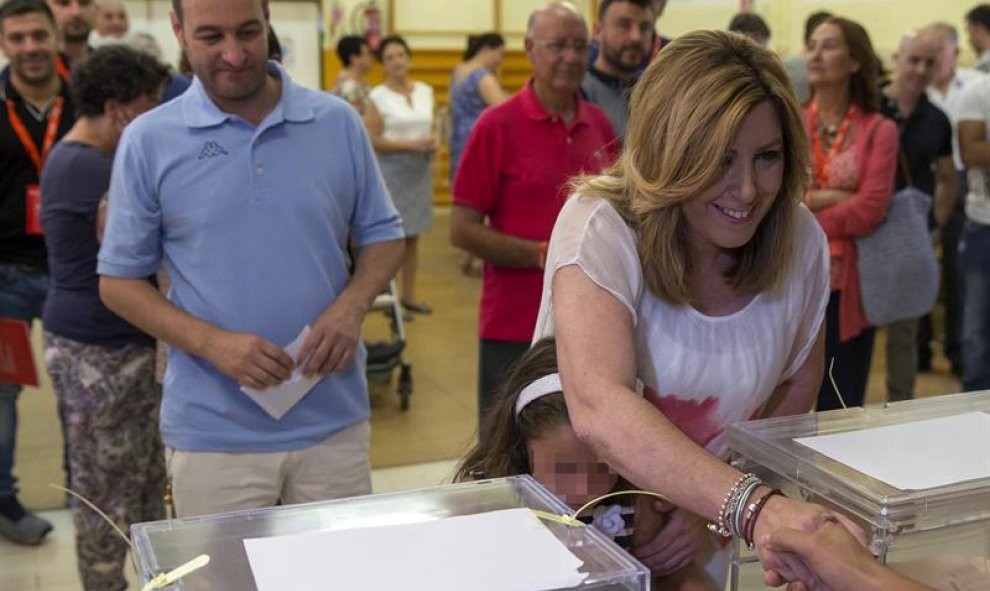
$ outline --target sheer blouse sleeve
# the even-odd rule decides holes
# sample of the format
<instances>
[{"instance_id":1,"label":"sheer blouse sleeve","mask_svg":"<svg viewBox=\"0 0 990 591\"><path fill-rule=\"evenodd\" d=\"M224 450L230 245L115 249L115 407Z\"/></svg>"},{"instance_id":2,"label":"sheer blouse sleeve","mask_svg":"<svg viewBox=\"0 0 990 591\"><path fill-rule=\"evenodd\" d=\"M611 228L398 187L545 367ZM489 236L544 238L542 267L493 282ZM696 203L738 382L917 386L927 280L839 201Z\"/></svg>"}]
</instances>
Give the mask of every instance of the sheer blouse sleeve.
<instances>
[{"instance_id":1,"label":"sheer blouse sleeve","mask_svg":"<svg viewBox=\"0 0 990 591\"><path fill-rule=\"evenodd\" d=\"M629 311L634 327L637 320L637 312L643 285L641 267L636 247L636 234L609 203L601 199L575 195L570 198L563 208L554 228L548 251L544 284L546 289L550 290L555 272L565 266L576 265L597 285L618 299Z\"/></svg>"}]
</instances>

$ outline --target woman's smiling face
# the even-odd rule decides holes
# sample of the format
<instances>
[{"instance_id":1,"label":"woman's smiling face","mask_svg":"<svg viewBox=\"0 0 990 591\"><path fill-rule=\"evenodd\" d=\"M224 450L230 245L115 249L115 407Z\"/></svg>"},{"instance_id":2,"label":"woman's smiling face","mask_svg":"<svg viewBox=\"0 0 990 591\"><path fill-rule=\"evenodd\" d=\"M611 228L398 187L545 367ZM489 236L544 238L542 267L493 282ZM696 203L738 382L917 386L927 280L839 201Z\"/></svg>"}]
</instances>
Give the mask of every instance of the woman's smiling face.
<instances>
[{"instance_id":1,"label":"woman's smiling face","mask_svg":"<svg viewBox=\"0 0 990 591\"><path fill-rule=\"evenodd\" d=\"M745 117L724 159L722 176L698 196L683 207L692 245L699 251L736 249L749 243L780 191L785 167L783 135L779 118L771 101L764 101L753 107Z\"/></svg>"}]
</instances>

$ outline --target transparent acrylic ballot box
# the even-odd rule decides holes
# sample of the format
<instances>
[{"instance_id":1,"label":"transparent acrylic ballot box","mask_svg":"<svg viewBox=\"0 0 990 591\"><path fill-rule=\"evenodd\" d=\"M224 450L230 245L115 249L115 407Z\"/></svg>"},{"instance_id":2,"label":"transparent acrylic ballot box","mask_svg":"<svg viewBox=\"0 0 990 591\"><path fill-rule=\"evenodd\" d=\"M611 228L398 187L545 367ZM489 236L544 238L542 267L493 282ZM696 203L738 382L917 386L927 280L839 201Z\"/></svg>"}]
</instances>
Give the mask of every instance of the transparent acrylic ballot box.
<instances>
[{"instance_id":1,"label":"transparent acrylic ballot box","mask_svg":"<svg viewBox=\"0 0 990 591\"><path fill-rule=\"evenodd\" d=\"M984 391L739 423L728 428L728 437L734 465L742 471L754 472L789 496L831 506L851 516L865 529L880 560L894 568L937 589L952 591L970 588L951 579L956 576L979 581L973 588L990 590L990 576L975 573L986 573L990 564L990 478L981 478L950 485L917 490L902 490L875 479L796 442L795 438L842 433L978 412L990 413L990 391ZM731 589L749 588L752 581L762 580L762 571L755 557L737 542L731 572ZM905 467L910 468L911 457L902 457Z\"/></svg>"},{"instance_id":2,"label":"transparent acrylic ballot box","mask_svg":"<svg viewBox=\"0 0 990 591\"><path fill-rule=\"evenodd\" d=\"M438 519L525 507L557 514L570 513L565 505L529 476L486 480L412 491L306 504L227 513L218 515L135 524L131 527L137 573L143 583L161 573L170 571L201 554L210 555L210 564L188 576L167 589L191 591L255 591L256 587L243 543L244 539L406 523L413 517ZM577 589L619 591L648 591L650 571L592 527L574 527L543 521L544 525L585 565L579 570L590 574ZM410 581L408 589L430 589L429 581ZM383 567L387 567L387 557L383 557Z\"/></svg>"}]
</instances>

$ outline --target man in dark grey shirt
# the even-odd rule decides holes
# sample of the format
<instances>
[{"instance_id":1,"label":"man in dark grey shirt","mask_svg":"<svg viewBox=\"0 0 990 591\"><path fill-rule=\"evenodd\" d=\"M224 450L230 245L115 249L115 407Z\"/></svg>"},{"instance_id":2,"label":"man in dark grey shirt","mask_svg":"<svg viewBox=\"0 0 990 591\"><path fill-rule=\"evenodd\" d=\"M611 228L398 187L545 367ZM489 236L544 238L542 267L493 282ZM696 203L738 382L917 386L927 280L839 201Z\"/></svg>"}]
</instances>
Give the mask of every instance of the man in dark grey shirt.
<instances>
[{"instance_id":1,"label":"man in dark grey shirt","mask_svg":"<svg viewBox=\"0 0 990 591\"><path fill-rule=\"evenodd\" d=\"M653 39L654 12L650 0L604 0L600 5L598 21L594 28L594 36L600 47L598 55L586 74L581 88L588 100L595 103L605 111L620 141L624 136L628 114L629 93L635 81L636 72L650 52Z\"/></svg>"}]
</instances>

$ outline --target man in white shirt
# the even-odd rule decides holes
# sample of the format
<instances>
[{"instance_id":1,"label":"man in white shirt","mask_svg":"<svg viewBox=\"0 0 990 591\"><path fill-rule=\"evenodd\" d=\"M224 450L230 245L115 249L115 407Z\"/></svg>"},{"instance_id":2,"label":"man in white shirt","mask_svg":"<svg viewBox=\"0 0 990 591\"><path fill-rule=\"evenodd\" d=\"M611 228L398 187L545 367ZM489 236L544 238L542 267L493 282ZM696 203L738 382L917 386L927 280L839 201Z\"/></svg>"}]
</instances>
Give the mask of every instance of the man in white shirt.
<instances>
[{"instance_id":1,"label":"man in white shirt","mask_svg":"<svg viewBox=\"0 0 990 591\"><path fill-rule=\"evenodd\" d=\"M945 22L937 22L925 28L922 33L929 36L936 52L936 60L932 84L928 87L928 97L931 102L943 110L953 124L953 158L959 177L956 206L952 214L941 230L940 237L942 249L942 277L945 302L945 335L943 352L950 363L952 372L956 375L961 374L961 344L962 288L960 278L958 247L965 224L965 204L968 188L966 168L959 155L958 127L959 100L964 86L985 76L982 72L969 68L958 67L959 45L958 33L955 27ZM930 369L932 332L930 320L919 327L919 370Z\"/></svg>"},{"instance_id":2,"label":"man in white shirt","mask_svg":"<svg viewBox=\"0 0 990 591\"><path fill-rule=\"evenodd\" d=\"M954 26L944 22L935 22L920 32L927 34L935 47L936 59L932 83L928 89L929 100L941 109L955 122L960 94L964 86L973 80L984 76L983 72L969 68L959 67L957 63L960 52L958 32ZM958 157L958 144L956 144L956 163L959 170L965 169Z\"/></svg>"},{"instance_id":3,"label":"man in white shirt","mask_svg":"<svg viewBox=\"0 0 990 591\"><path fill-rule=\"evenodd\" d=\"M978 58L975 68L980 71L986 73L990 72L990 4L979 4L969 11L965 16L967 36Z\"/></svg>"},{"instance_id":4,"label":"man in white shirt","mask_svg":"<svg viewBox=\"0 0 990 591\"><path fill-rule=\"evenodd\" d=\"M95 22L95 30L98 36L104 38L122 39L127 35L129 28L129 20L126 7L122 1L116 0L101 0L97 5L97 12Z\"/></svg>"},{"instance_id":5,"label":"man in white shirt","mask_svg":"<svg viewBox=\"0 0 990 591\"><path fill-rule=\"evenodd\" d=\"M969 190L966 200L966 227L961 251L964 295L962 356L963 354L963 387L965 391L990 389L990 76L967 85L963 90L959 102L959 140L961 157L968 170Z\"/></svg>"}]
</instances>

